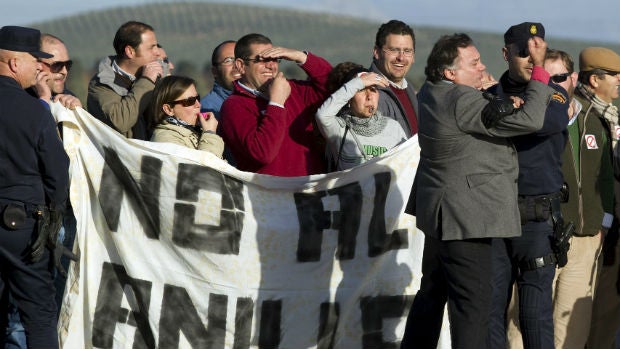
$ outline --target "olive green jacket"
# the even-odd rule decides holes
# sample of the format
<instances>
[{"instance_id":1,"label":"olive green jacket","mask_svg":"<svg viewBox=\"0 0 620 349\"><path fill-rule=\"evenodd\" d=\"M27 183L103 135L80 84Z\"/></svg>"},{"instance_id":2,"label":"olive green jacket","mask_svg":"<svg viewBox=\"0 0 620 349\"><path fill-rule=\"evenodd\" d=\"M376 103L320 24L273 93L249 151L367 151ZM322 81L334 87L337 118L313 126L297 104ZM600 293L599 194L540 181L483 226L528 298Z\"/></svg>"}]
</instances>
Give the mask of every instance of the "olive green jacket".
<instances>
[{"instance_id":1,"label":"olive green jacket","mask_svg":"<svg viewBox=\"0 0 620 349\"><path fill-rule=\"evenodd\" d=\"M148 139L147 123L145 114L150 104L154 83L147 78L143 77L132 82L127 78L115 73L112 66L115 57L111 56L103 59L99 64L99 70L89 83L87 101L87 109L90 114L113 128L127 138Z\"/></svg>"},{"instance_id":2,"label":"olive green jacket","mask_svg":"<svg viewBox=\"0 0 620 349\"><path fill-rule=\"evenodd\" d=\"M562 170L565 180L569 187L569 201L561 206L565 222L571 221L575 223L576 230L575 235L580 236L594 236L601 230L604 213L613 214L613 173L611 132L609 123L593 108L590 101L576 90L574 98L581 104L582 108L574 123L568 126L569 136L569 141L563 154Z\"/></svg>"}]
</instances>

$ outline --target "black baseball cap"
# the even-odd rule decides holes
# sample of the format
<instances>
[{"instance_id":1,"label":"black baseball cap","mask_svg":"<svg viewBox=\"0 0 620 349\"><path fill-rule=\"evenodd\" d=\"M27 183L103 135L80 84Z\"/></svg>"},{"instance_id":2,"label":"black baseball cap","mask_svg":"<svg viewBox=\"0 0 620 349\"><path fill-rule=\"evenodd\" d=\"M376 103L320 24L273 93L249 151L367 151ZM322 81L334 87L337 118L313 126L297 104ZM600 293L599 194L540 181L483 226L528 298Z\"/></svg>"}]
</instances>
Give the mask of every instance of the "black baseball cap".
<instances>
[{"instance_id":1,"label":"black baseball cap","mask_svg":"<svg viewBox=\"0 0 620 349\"><path fill-rule=\"evenodd\" d=\"M544 26L540 23L530 22L524 22L519 24L511 26L504 35L504 39L505 45L516 44L519 51L527 50L528 46L528 40L536 35L544 40L545 32Z\"/></svg>"},{"instance_id":2,"label":"black baseball cap","mask_svg":"<svg viewBox=\"0 0 620 349\"><path fill-rule=\"evenodd\" d=\"M37 58L50 58L54 55L40 51L40 38L41 34L39 30L31 28L16 26L3 26L0 30L0 49L18 52L26 52Z\"/></svg>"}]
</instances>

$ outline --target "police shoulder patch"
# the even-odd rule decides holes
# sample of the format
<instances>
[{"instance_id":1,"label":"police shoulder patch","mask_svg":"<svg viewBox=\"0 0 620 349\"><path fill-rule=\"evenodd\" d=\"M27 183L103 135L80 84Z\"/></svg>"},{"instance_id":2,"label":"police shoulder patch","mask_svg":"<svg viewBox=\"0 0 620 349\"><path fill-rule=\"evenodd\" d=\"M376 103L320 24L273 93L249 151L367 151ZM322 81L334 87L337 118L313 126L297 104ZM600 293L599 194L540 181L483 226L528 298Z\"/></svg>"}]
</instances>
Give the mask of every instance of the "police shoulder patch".
<instances>
[{"instance_id":1,"label":"police shoulder patch","mask_svg":"<svg viewBox=\"0 0 620 349\"><path fill-rule=\"evenodd\" d=\"M557 102L561 104L565 104L567 101L566 97L561 93L559 92L554 92L552 96L551 95L551 100Z\"/></svg>"}]
</instances>

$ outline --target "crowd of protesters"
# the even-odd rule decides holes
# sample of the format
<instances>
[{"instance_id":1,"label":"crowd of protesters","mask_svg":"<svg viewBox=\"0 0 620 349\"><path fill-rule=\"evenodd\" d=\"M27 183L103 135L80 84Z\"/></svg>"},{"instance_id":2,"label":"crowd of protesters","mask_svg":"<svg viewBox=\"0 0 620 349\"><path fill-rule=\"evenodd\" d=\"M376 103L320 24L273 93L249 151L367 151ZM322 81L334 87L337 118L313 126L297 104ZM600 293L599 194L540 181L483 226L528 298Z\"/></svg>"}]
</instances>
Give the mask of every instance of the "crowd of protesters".
<instances>
[{"instance_id":1,"label":"crowd of protesters","mask_svg":"<svg viewBox=\"0 0 620 349\"><path fill-rule=\"evenodd\" d=\"M508 67L497 82L488 72L472 39L465 33L445 35L435 42L424 69L427 81L417 90L406 78L416 58L414 29L400 20L390 20L378 28L368 68L358 62L339 62L334 66L315 52L277 46L266 36L255 32L220 43L212 53L213 90L201 99L194 78L177 75L152 26L134 20L120 25L113 39L114 54L103 58L89 84L85 104L64 87L73 62L61 39L28 27L5 26L0 29L0 119L2 123L0 201L0 327L6 328L5 348L57 348L57 315L69 259L78 260L70 251L75 237L75 222L68 198L68 159L62 148L62 133L49 109L53 101L71 109L82 108L127 138L175 144L212 153L242 171L287 177L351 170L416 136L421 147L420 159L406 212L416 216L417 226L425 235L421 285L408 316L401 348L436 348L446 305L450 321L451 342L454 348L566 348L613 349L620 324L620 251L618 241L620 226L620 126L615 101L619 96L620 56L610 48L584 47L576 61L562 50L547 47L542 23L526 22L510 26L504 35L503 55ZM295 62L308 78L303 80L288 79L279 68L280 60Z\"/></svg>"}]
</instances>

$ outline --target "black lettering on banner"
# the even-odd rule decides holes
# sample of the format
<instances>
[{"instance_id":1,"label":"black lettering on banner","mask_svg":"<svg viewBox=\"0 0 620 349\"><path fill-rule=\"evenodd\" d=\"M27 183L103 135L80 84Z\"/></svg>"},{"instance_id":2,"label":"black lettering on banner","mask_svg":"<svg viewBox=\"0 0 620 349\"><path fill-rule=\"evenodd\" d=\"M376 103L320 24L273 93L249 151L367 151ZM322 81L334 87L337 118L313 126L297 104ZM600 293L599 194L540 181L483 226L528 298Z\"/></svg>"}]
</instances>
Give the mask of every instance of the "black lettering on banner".
<instances>
[{"instance_id":1,"label":"black lettering on banner","mask_svg":"<svg viewBox=\"0 0 620 349\"><path fill-rule=\"evenodd\" d=\"M209 301L207 319L207 327L205 328L189 295L184 288L165 284L159 326L159 348L179 348L180 332L182 331L185 337L190 344L192 348L211 348L215 349L224 348L225 344L227 302L229 298L225 295L209 294Z\"/></svg>"},{"instance_id":2,"label":"black lettering on banner","mask_svg":"<svg viewBox=\"0 0 620 349\"><path fill-rule=\"evenodd\" d=\"M94 347L103 348L112 348L114 343L114 334L117 323L124 323L136 327L133 344L133 349L143 349L154 348L155 340L149 324L148 317L152 282L132 278L128 276L123 266L105 262L103 265L92 329L92 342ZM128 309L122 308L121 303L125 294L129 303L136 308Z\"/></svg>"},{"instance_id":3,"label":"black lettering on banner","mask_svg":"<svg viewBox=\"0 0 620 349\"><path fill-rule=\"evenodd\" d=\"M297 261L302 262L315 262L320 260L323 235L323 230L332 228L338 231L338 244L336 256L339 260L354 259L357 233L359 229L362 206L362 193L360 183L352 183L347 185L329 190L325 192L307 193L298 193L294 194L300 229L297 251ZM325 211L322 199L327 195L338 195L340 206L340 211Z\"/></svg>"},{"instance_id":4,"label":"black lettering on banner","mask_svg":"<svg viewBox=\"0 0 620 349\"><path fill-rule=\"evenodd\" d=\"M277 348L280 343L280 328L281 322L282 300L267 300L262 302L261 313L259 339L259 348L264 349L270 349Z\"/></svg>"},{"instance_id":5,"label":"black lettering on banner","mask_svg":"<svg viewBox=\"0 0 620 349\"><path fill-rule=\"evenodd\" d=\"M385 214L386 201L390 186L391 175L388 171L374 174L375 184L375 191L373 211L368 229L368 257L375 257L391 250L404 249L408 247L408 238L406 229L399 229L394 231L388 236L386 231Z\"/></svg>"},{"instance_id":6,"label":"black lettering on banner","mask_svg":"<svg viewBox=\"0 0 620 349\"><path fill-rule=\"evenodd\" d=\"M334 349L334 341L337 327L340 313L339 303L333 303L325 302L320 305L320 317L317 344L317 349Z\"/></svg>"},{"instance_id":7,"label":"black lettering on banner","mask_svg":"<svg viewBox=\"0 0 620 349\"><path fill-rule=\"evenodd\" d=\"M182 200L197 203L199 190L221 193L221 202L220 221L219 225L195 224L196 205L176 202L174 206L174 218L172 236L172 240L177 246L221 254L239 254L239 248L244 218L244 210L243 183L208 167L190 164L180 164L178 169L176 195L177 200Z\"/></svg>"},{"instance_id":8,"label":"black lettering on banner","mask_svg":"<svg viewBox=\"0 0 620 349\"><path fill-rule=\"evenodd\" d=\"M323 231L331 226L331 221L330 212L324 210L322 199L326 194L325 192L316 192L314 193L294 193L294 197L299 223L300 230L297 248L297 260L300 262L315 262L320 260L321 247Z\"/></svg>"},{"instance_id":9,"label":"black lettering on banner","mask_svg":"<svg viewBox=\"0 0 620 349\"><path fill-rule=\"evenodd\" d=\"M117 231L118 227L122 200L125 193L128 194L129 201L140 222L143 222L146 236L152 239L158 239L160 232L159 196L160 190L162 161L156 158L143 155L141 165L141 175L139 185L120 159L117 153L112 148L104 147L105 155L105 164L102 171L100 189L98 194L100 204L109 227L111 231Z\"/></svg>"},{"instance_id":10,"label":"black lettering on banner","mask_svg":"<svg viewBox=\"0 0 620 349\"><path fill-rule=\"evenodd\" d=\"M250 298L238 298L236 306L235 327L233 349L246 349L250 348L251 333L254 304L253 300Z\"/></svg>"},{"instance_id":11,"label":"black lettering on banner","mask_svg":"<svg viewBox=\"0 0 620 349\"><path fill-rule=\"evenodd\" d=\"M400 342L391 343L383 341L383 319L388 318L397 318L402 317L406 309L408 309L413 301L413 295L399 295L397 296L388 296L362 297L360 301L360 305L362 316L362 327L363 331L362 338L362 349L389 348L400 349Z\"/></svg>"}]
</instances>

